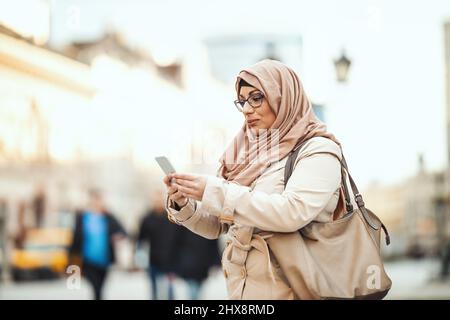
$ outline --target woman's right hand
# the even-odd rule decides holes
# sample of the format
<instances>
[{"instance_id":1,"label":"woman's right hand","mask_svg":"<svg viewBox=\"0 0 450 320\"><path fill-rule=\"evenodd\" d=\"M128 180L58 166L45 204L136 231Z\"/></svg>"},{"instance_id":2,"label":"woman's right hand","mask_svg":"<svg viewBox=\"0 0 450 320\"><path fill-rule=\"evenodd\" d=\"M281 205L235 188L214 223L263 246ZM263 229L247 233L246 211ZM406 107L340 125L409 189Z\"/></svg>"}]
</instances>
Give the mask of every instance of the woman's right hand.
<instances>
[{"instance_id":1,"label":"woman's right hand","mask_svg":"<svg viewBox=\"0 0 450 320\"><path fill-rule=\"evenodd\" d=\"M174 183L171 184L172 175L170 175L164 177L163 181L166 186L169 197L169 199L175 202L179 207L183 207L187 204L188 200L188 198L183 196L181 192L178 191L178 186Z\"/></svg>"}]
</instances>

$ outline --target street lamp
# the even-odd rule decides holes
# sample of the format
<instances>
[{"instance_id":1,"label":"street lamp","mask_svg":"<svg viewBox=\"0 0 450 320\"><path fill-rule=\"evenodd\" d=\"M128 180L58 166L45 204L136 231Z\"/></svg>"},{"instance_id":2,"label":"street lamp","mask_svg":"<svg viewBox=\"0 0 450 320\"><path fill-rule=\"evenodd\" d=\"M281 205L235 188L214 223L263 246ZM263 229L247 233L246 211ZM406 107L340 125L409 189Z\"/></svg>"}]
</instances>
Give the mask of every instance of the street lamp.
<instances>
[{"instance_id":1,"label":"street lamp","mask_svg":"<svg viewBox=\"0 0 450 320\"><path fill-rule=\"evenodd\" d=\"M344 51L343 51L341 56L339 59L335 60L334 61L336 72L337 81L340 82L344 83L347 81L349 68L350 68L351 62L345 55Z\"/></svg>"}]
</instances>

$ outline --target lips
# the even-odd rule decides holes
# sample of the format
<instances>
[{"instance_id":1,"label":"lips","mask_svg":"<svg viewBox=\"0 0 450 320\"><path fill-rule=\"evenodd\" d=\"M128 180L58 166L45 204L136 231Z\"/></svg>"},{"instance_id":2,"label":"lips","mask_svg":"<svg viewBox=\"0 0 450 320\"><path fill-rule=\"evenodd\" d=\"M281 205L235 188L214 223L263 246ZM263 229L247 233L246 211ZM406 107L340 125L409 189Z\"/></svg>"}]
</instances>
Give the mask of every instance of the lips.
<instances>
[{"instance_id":1,"label":"lips","mask_svg":"<svg viewBox=\"0 0 450 320\"><path fill-rule=\"evenodd\" d=\"M250 126L251 126L255 125L257 121L260 121L257 119L253 119L251 120L247 120L247 124Z\"/></svg>"}]
</instances>

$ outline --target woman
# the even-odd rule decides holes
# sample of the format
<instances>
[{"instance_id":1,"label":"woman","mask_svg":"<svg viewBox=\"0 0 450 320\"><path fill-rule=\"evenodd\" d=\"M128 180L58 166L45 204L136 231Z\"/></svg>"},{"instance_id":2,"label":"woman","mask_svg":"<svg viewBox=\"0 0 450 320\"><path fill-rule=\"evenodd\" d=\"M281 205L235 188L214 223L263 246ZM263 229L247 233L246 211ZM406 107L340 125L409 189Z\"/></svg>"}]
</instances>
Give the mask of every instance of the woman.
<instances>
[{"instance_id":1,"label":"woman","mask_svg":"<svg viewBox=\"0 0 450 320\"><path fill-rule=\"evenodd\" d=\"M166 207L171 220L206 238L213 239L226 232L229 238L222 257L222 265L226 281L229 299L297 299L298 295L292 289L275 258L264 240L278 232L295 232L312 221L327 222L337 218L344 207L340 191L341 171L340 160L342 156L339 142L332 134L327 132L326 127L315 115L297 74L282 63L272 60L264 60L240 72L236 82L237 99L235 103L244 116L245 123L221 158L217 177L178 173L163 178L169 192ZM289 154L301 145L301 149L295 163L295 169L284 187L284 168Z\"/></svg>"}]
</instances>

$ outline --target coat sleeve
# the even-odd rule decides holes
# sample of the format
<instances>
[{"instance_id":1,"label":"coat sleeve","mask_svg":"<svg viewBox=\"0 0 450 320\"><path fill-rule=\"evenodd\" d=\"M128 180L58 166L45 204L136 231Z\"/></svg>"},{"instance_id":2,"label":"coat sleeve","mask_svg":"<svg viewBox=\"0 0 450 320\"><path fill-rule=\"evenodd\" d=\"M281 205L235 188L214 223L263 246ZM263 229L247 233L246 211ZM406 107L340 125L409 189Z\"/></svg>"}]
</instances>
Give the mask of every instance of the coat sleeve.
<instances>
[{"instance_id":1,"label":"coat sleeve","mask_svg":"<svg viewBox=\"0 0 450 320\"><path fill-rule=\"evenodd\" d=\"M190 199L186 206L185 206L179 210L177 210L172 202L167 195L166 202L166 209L168 214L169 220L185 227L197 234L208 239L216 239L223 233L227 231L228 227L225 223L220 222L218 217L211 214L203 208L202 204Z\"/></svg>"},{"instance_id":2,"label":"coat sleeve","mask_svg":"<svg viewBox=\"0 0 450 320\"><path fill-rule=\"evenodd\" d=\"M339 160L333 155L325 153L316 153L299 159L284 191L280 194L269 194L234 183L230 183L221 178L209 176L207 182L202 202L203 210L214 216L233 221L238 224L256 227L262 230L277 232L293 232L303 227L313 220L326 206L335 192L340 186L341 176Z\"/></svg>"}]
</instances>

